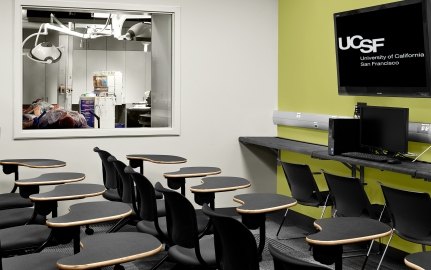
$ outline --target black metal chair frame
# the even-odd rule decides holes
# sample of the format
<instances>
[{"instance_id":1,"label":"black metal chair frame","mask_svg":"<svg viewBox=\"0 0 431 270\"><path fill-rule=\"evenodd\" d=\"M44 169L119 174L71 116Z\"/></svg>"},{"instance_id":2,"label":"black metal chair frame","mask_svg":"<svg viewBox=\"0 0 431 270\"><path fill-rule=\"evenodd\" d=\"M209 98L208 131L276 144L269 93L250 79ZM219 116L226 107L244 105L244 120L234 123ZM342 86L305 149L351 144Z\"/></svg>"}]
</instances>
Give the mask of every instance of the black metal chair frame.
<instances>
[{"instance_id":1,"label":"black metal chair frame","mask_svg":"<svg viewBox=\"0 0 431 270\"><path fill-rule=\"evenodd\" d=\"M103 183L106 189L117 189L118 194L121 199L122 195L122 190L121 181L118 180L118 176L116 171L114 167L109 163L108 158L113 155L108 152L104 150L102 150L95 146L94 151L94 152L98 153L100 158L102 162L102 175Z\"/></svg>"},{"instance_id":2,"label":"black metal chair frame","mask_svg":"<svg viewBox=\"0 0 431 270\"><path fill-rule=\"evenodd\" d=\"M391 216L392 224L393 228L386 246L378 265L377 270L380 269L383 260L394 234L408 241L422 245L423 252L425 250L425 246L431 245L431 238L424 240L420 239L420 237L431 236L431 198L429 193L403 190L387 186L380 183L388 210Z\"/></svg>"},{"instance_id":3,"label":"black metal chair frame","mask_svg":"<svg viewBox=\"0 0 431 270\"><path fill-rule=\"evenodd\" d=\"M322 170L330 192L335 210L334 211L334 217L341 213L341 216L347 216L356 217L363 216L372 218L380 221L384 212L385 206L383 205L373 205L371 204L360 180L353 177L341 176L329 173Z\"/></svg>"},{"instance_id":4,"label":"black metal chair frame","mask_svg":"<svg viewBox=\"0 0 431 270\"><path fill-rule=\"evenodd\" d=\"M335 210L333 212L333 217L336 217L341 211L341 216L345 216L358 217L362 216L374 219L381 220L386 208L386 205L372 205L364 189L360 179L348 176L341 176L329 173L322 170L330 192ZM356 251L362 251L362 249L349 251L350 255L344 255L343 258L366 256L362 268L364 269L370 255L375 240L372 240L367 248L367 252L357 254ZM342 204L342 209L340 212L337 207L337 199L339 208ZM380 241L378 254L382 248Z\"/></svg>"},{"instance_id":5,"label":"black metal chair frame","mask_svg":"<svg viewBox=\"0 0 431 270\"><path fill-rule=\"evenodd\" d=\"M314 178L313 174L320 174L320 172L312 173L308 165L290 163L279 160L279 162L281 165L287 182L293 198L297 200L299 204L307 206L318 207L322 206L323 208L321 213L320 218L322 218L326 210L327 206L331 206L332 202L330 199L330 194L323 194L327 192L320 191L318 187ZM276 234L277 238L284 223L288 213L289 209L286 209L284 216ZM300 180L295 179L296 177L301 178ZM301 186L301 188L297 187Z\"/></svg>"}]
</instances>

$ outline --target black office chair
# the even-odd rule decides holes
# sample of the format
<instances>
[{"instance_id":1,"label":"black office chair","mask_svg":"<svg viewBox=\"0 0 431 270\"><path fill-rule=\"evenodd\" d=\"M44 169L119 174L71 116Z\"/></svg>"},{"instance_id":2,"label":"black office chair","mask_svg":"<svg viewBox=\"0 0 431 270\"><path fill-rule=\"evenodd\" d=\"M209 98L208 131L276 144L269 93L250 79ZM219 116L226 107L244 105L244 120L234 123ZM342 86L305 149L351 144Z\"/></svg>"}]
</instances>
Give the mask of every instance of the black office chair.
<instances>
[{"instance_id":1,"label":"black office chair","mask_svg":"<svg viewBox=\"0 0 431 270\"><path fill-rule=\"evenodd\" d=\"M161 207L165 208L165 201L156 199L156 190L150 181L143 175L133 170L133 167L127 166L124 170L126 174L130 175L131 179L135 182L137 194L141 199L136 205L135 211L138 215L140 220L137 224L136 227L139 232L148 233L158 238L162 242L167 244L167 246L172 245L172 241L169 240L166 221L166 216L159 216L157 210ZM204 214L196 214L198 230L200 237L207 227L209 219ZM156 269L166 260L167 256L166 256L155 265L152 269Z\"/></svg>"},{"instance_id":2,"label":"black office chair","mask_svg":"<svg viewBox=\"0 0 431 270\"><path fill-rule=\"evenodd\" d=\"M134 212L132 216L127 219L125 219L120 223L118 223L111 231L116 231L129 222L132 221L135 225L141 220L142 212L143 211L141 201L146 201L148 198L147 194L138 192L137 194L135 190L134 181L130 175L125 172L127 165L121 161L118 160L113 156L108 157L108 162L112 163L116 171L118 176L121 181L121 186L122 186L120 195L123 202L131 205ZM165 204L163 200L157 200L156 203L156 214L158 217L166 215Z\"/></svg>"},{"instance_id":3,"label":"black office chair","mask_svg":"<svg viewBox=\"0 0 431 270\"><path fill-rule=\"evenodd\" d=\"M233 218L215 212L206 204L204 204L202 209L205 214L209 216L214 227L214 239L216 259L219 268L225 270L259 270L258 252L255 238L248 228L239 221Z\"/></svg>"},{"instance_id":4,"label":"black office chair","mask_svg":"<svg viewBox=\"0 0 431 270\"><path fill-rule=\"evenodd\" d=\"M274 264L274 270L326 270L331 268L319 264L306 261L300 259L292 256L285 252L280 251L272 245L268 244L269 251L273 258Z\"/></svg>"},{"instance_id":5,"label":"black office chair","mask_svg":"<svg viewBox=\"0 0 431 270\"><path fill-rule=\"evenodd\" d=\"M117 178L121 184L117 185L122 187L117 189L117 190L122 202L130 205L134 211L131 215L126 218L122 219L112 227L109 230L109 232L113 232L117 231L127 224L135 225L140 219L135 209L136 209L135 202L136 204L135 190L132 179L124 172L126 166L123 162L118 160L113 156L108 156L107 161L111 164L109 165L114 167L117 177Z\"/></svg>"},{"instance_id":6,"label":"black office chair","mask_svg":"<svg viewBox=\"0 0 431 270\"><path fill-rule=\"evenodd\" d=\"M214 238L211 236L205 236L200 238L195 210L192 204L181 194L165 188L159 183L159 182L155 184L155 189L163 193L166 205L166 222L169 241L173 244L168 251L168 257L183 265L190 266L210 268L216 268L216 262L214 244Z\"/></svg>"},{"instance_id":7,"label":"black office chair","mask_svg":"<svg viewBox=\"0 0 431 270\"><path fill-rule=\"evenodd\" d=\"M0 210L0 229L8 228L11 227L24 225L30 222L40 224L44 224L45 220L45 217L39 216L34 217L34 209L32 208L15 208L17 209L12 209Z\"/></svg>"},{"instance_id":8,"label":"black office chair","mask_svg":"<svg viewBox=\"0 0 431 270\"><path fill-rule=\"evenodd\" d=\"M2 193L4 194L0 194L0 210L10 209L21 208L32 207L33 205L32 201L28 198L26 198L22 197L20 193Z\"/></svg>"},{"instance_id":9,"label":"black office chair","mask_svg":"<svg viewBox=\"0 0 431 270\"><path fill-rule=\"evenodd\" d=\"M323 171L334 205L335 211L335 216L344 217L367 217L386 222L390 221L384 211L384 205L376 204L371 204L360 180L356 178L335 175Z\"/></svg>"},{"instance_id":10,"label":"black office chair","mask_svg":"<svg viewBox=\"0 0 431 270\"><path fill-rule=\"evenodd\" d=\"M122 183L122 193L121 191L122 201L125 203L134 204L135 210L139 209L140 200L145 198L146 194L144 193L138 193L135 189L134 181L125 170L128 166L123 162L116 159L116 158L112 156L108 158L108 161L113 163L119 177ZM160 216L165 216L165 204L163 200L156 202L157 206L157 216L162 217ZM154 195L156 199L157 199L164 196L159 193ZM158 194L162 196L159 197ZM131 173L129 169L129 173Z\"/></svg>"},{"instance_id":11,"label":"black office chair","mask_svg":"<svg viewBox=\"0 0 431 270\"><path fill-rule=\"evenodd\" d=\"M280 161L289 187L291 192L292 197L297 200L298 204L315 207L323 207L322 212L320 218L322 218L325 212L327 206L331 206L332 202L329 195L329 191L320 191L318 187L311 171L308 165L300 164L296 164ZM284 222L288 212L288 208L285 213L282 221L280 225L276 234L277 238Z\"/></svg>"},{"instance_id":12,"label":"black office chair","mask_svg":"<svg viewBox=\"0 0 431 270\"><path fill-rule=\"evenodd\" d=\"M136 186L137 195L141 198L137 203L133 204L134 210L138 215L140 220L137 225L137 230L144 233L148 233L156 237L161 241L166 243L168 239L168 236L166 224L166 217L158 214L158 209L162 207L166 214L165 204L164 200L157 200L156 198L154 186L152 184L145 176L133 170L133 167L127 166L123 171L128 175L129 175L134 182Z\"/></svg>"},{"instance_id":13,"label":"black office chair","mask_svg":"<svg viewBox=\"0 0 431 270\"><path fill-rule=\"evenodd\" d=\"M110 164L110 166L114 166L115 172L118 178L117 181L121 181L121 185L117 185L117 186L121 186L121 189L117 189L119 195L122 202L130 204L133 202L134 191L134 187L133 182L129 177L129 176L125 174L124 170L127 165L126 165L121 161L117 160L114 156L110 156L106 159Z\"/></svg>"},{"instance_id":14,"label":"black office chair","mask_svg":"<svg viewBox=\"0 0 431 270\"><path fill-rule=\"evenodd\" d=\"M102 175L103 183L106 189L106 190L103 194L104 198L111 201L121 201L121 185L118 185L121 183L118 179L116 171L112 163L108 162L108 157L112 155L109 152L102 150L95 146L94 152L98 153L100 158L102 162Z\"/></svg>"},{"instance_id":15,"label":"black office chair","mask_svg":"<svg viewBox=\"0 0 431 270\"><path fill-rule=\"evenodd\" d=\"M26 196L26 198L22 197L20 193L6 193L0 194L0 229L5 228L22 225L26 224L32 217L33 213L33 209L31 208L33 205L32 201ZM13 191L17 190L14 187ZM15 187L19 188L18 186Z\"/></svg>"},{"instance_id":16,"label":"black office chair","mask_svg":"<svg viewBox=\"0 0 431 270\"><path fill-rule=\"evenodd\" d=\"M391 217L393 229L388 242L382 256L377 269L379 269L392 239L394 232L400 237L408 241L422 245L423 252L425 250L425 246L431 246L431 199L429 193L402 190L382 185L381 186L389 213Z\"/></svg>"},{"instance_id":17,"label":"black office chair","mask_svg":"<svg viewBox=\"0 0 431 270\"><path fill-rule=\"evenodd\" d=\"M5 257L9 256L41 251L41 250L47 246L51 237L51 229L45 225L32 224L30 225L25 225L2 229L0 230L1 248L1 256Z\"/></svg>"},{"instance_id":18,"label":"black office chair","mask_svg":"<svg viewBox=\"0 0 431 270\"><path fill-rule=\"evenodd\" d=\"M30 269L35 270L57 270L57 261L60 259L69 255L61 253L55 252L48 252L44 253L38 253L12 257L0 259L0 270L26 270Z\"/></svg>"}]
</instances>

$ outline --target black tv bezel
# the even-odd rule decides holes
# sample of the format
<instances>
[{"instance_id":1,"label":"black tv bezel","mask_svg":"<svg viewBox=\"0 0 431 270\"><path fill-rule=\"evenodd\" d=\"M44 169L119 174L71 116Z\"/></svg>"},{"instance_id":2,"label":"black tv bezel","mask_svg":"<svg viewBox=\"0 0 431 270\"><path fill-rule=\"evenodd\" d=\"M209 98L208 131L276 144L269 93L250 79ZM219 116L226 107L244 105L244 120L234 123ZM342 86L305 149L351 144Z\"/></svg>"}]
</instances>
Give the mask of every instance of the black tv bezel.
<instances>
[{"instance_id":1,"label":"black tv bezel","mask_svg":"<svg viewBox=\"0 0 431 270\"><path fill-rule=\"evenodd\" d=\"M352 10L334 13L333 19L334 19L335 46L336 58L338 94L344 96L371 96L394 97L408 97L427 98L431 97L431 78L430 74L431 68L430 56L431 48L431 44L429 40L431 36L431 28L430 24L431 12L430 7L427 0L404 0L406 1L401 1ZM340 16L347 16L355 14L365 13L385 9L408 5L422 3L422 13L424 41L424 46L426 58L425 59L426 79L427 85L423 87L397 87L389 86L385 87L377 86L368 86L364 87L360 86L340 86L340 79L338 59L337 26L336 18ZM411 88L418 89L412 93Z\"/></svg>"},{"instance_id":2,"label":"black tv bezel","mask_svg":"<svg viewBox=\"0 0 431 270\"><path fill-rule=\"evenodd\" d=\"M359 131L360 129L360 147L364 149L382 151L386 151L388 155L404 154L408 153L409 133L409 108L377 106L362 106L360 113ZM405 119L405 129L403 133L404 139L405 137L403 148L401 151L394 151L394 149L387 149L381 146L370 145L363 142L363 124L364 126L363 117L364 112L363 107L366 110L370 108L373 109L378 109L392 111L396 111L401 112Z\"/></svg>"}]
</instances>

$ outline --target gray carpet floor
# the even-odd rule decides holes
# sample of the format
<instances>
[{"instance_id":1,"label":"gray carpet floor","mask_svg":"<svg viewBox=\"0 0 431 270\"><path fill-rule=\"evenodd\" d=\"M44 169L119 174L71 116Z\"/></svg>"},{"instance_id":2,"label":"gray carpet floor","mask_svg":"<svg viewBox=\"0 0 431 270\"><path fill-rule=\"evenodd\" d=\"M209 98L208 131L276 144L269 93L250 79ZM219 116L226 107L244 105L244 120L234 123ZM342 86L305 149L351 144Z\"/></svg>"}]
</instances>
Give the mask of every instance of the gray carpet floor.
<instances>
[{"instance_id":1,"label":"gray carpet floor","mask_svg":"<svg viewBox=\"0 0 431 270\"><path fill-rule=\"evenodd\" d=\"M280 239L296 237L312 232L312 231L289 224L284 225L279 235L279 240L276 236L276 233L283 213L278 213L273 215L268 216L266 224L266 235L267 235L265 248L262 255L262 260L260 264L260 270L274 270L273 262L268 250L267 245L269 243L281 250L292 255L297 258L302 258L309 261L314 261L309 247L304 238L300 238L285 240ZM143 269L150 269L167 253L164 251L156 255L146 259L122 264L123 267L128 270ZM388 270L407 269L404 264L402 257L394 258L387 256L381 268L383 270ZM361 257L343 258L343 269L348 270L357 270L361 268L364 258L362 255ZM73 253L71 244L47 247L43 252L50 251L64 252L72 255ZM164 270L184 270L190 268L179 265L167 260L157 269ZM371 255L368 261L365 269L376 269L381 255ZM96 233L105 233L113 224L99 224L92 227ZM127 225L119 231L136 231L133 226ZM258 231L254 232L257 241L259 240ZM346 247L345 250L356 249L359 247ZM102 270L114 269L114 267L106 267ZM82 232L82 237L87 237L84 232ZM374 245L378 251L377 245Z\"/></svg>"}]
</instances>

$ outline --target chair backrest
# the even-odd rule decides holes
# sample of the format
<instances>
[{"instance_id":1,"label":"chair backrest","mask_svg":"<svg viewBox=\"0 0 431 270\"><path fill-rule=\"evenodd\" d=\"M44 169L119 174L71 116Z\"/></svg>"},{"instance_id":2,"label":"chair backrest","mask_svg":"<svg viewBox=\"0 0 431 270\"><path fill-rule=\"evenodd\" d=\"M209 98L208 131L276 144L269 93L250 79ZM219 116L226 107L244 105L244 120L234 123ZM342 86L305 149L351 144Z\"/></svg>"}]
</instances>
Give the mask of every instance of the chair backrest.
<instances>
[{"instance_id":1,"label":"chair backrest","mask_svg":"<svg viewBox=\"0 0 431 270\"><path fill-rule=\"evenodd\" d=\"M133 181L124 171L127 165L125 164L121 161L117 160L114 156L110 156L107 160L113 165L116 171L117 175L120 180L120 181L117 185L118 192L121 197L122 202L130 204L135 202L134 193L134 188Z\"/></svg>"},{"instance_id":2,"label":"chair backrest","mask_svg":"<svg viewBox=\"0 0 431 270\"><path fill-rule=\"evenodd\" d=\"M139 202L137 202L137 209L136 211L140 219L150 221L157 221L157 205L155 193L155 190L151 182L143 175L133 170L133 167L127 166L124 170L125 173L130 176L132 180L136 186L137 197L139 197Z\"/></svg>"},{"instance_id":3,"label":"chair backrest","mask_svg":"<svg viewBox=\"0 0 431 270\"><path fill-rule=\"evenodd\" d=\"M336 215L338 216L355 217L366 216L370 217L370 212L371 204L359 179L351 177L340 176L331 174L324 172L324 176L326 180L336 211Z\"/></svg>"},{"instance_id":4,"label":"chair backrest","mask_svg":"<svg viewBox=\"0 0 431 270\"><path fill-rule=\"evenodd\" d=\"M284 162L281 162L282 167L288 183L291 193L292 197L296 199L299 203L316 204L316 206L325 199L321 195L312 173L308 165L300 164L296 164Z\"/></svg>"},{"instance_id":5,"label":"chair backrest","mask_svg":"<svg viewBox=\"0 0 431 270\"><path fill-rule=\"evenodd\" d=\"M144 220L149 221L154 223L154 226L158 234L157 238L158 237L162 242L171 244L171 242L167 239L165 234L161 230L158 220L157 205L155 190L151 182L143 175L137 172L130 166L126 166L124 170L125 173L130 176L130 177L136 186L136 190L138 199L134 199L133 205L135 212L138 216L140 220Z\"/></svg>"},{"instance_id":6,"label":"chair backrest","mask_svg":"<svg viewBox=\"0 0 431 270\"><path fill-rule=\"evenodd\" d=\"M292 256L288 254L290 253L280 251L270 244L268 244L268 248L273 258L274 264L274 270L326 270L331 268L302 260Z\"/></svg>"},{"instance_id":7,"label":"chair backrest","mask_svg":"<svg viewBox=\"0 0 431 270\"><path fill-rule=\"evenodd\" d=\"M166 221L169 240L175 245L178 245L187 248L194 248L196 252L200 252L199 247L198 232L196 214L194 207L184 196L177 192L164 188L158 181L155 185L155 189L164 195L166 210Z\"/></svg>"},{"instance_id":8,"label":"chair backrest","mask_svg":"<svg viewBox=\"0 0 431 270\"><path fill-rule=\"evenodd\" d=\"M118 180L117 179L116 171L114 167L111 163L109 163L107 159L111 155L109 152L102 150L97 147L93 148L94 152L98 153L100 158L101 158L102 164L103 182L106 188L109 189L116 189Z\"/></svg>"},{"instance_id":9,"label":"chair backrest","mask_svg":"<svg viewBox=\"0 0 431 270\"><path fill-rule=\"evenodd\" d=\"M225 216L215 212L208 207L208 205L204 204L202 209L205 214L209 216L214 227L214 240L217 264L219 265L220 269L227 270L258 270L259 268L258 253L255 239L252 233L240 222L231 217Z\"/></svg>"},{"instance_id":10,"label":"chair backrest","mask_svg":"<svg viewBox=\"0 0 431 270\"><path fill-rule=\"evenodd\" d=\"M387 206L393 222L393 227L401 236L404 235L410 238L420 239L422 237L431 235L431 199L429 193L409 191L392 188L387 186L381 185Z\"/></svg>"}]
</instances>

